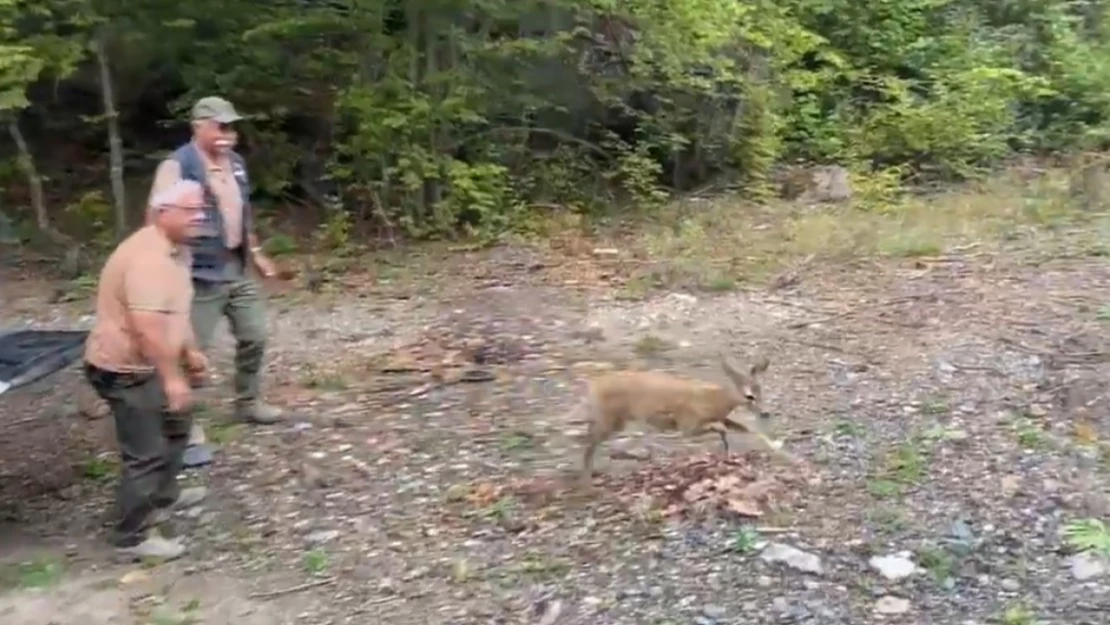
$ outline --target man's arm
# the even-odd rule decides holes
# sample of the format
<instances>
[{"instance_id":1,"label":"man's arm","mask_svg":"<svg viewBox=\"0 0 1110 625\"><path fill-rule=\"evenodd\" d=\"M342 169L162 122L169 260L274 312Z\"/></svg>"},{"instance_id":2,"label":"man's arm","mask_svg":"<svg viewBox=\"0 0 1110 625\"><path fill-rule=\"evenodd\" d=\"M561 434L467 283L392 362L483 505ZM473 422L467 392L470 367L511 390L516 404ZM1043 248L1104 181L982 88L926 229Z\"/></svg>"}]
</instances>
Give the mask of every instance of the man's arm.
<instances>
[{"instance_id":1,"label":"man's arm","mask_svg":"<svg viewBox=\"0 0 1110 625\"><path fill-rule=\"evenodd\" d=\"M274 277L277 272L275 265L265 254L262 249L260 242L251 223L248 227L246 238L246 243L248 247L248 257L258 271L263 277L268 278Z\"/></svg>"},{"instance_id":2,"label":"man's arm","mask_svg":"<svg viewBox=\"0 0 1110 625\"><path fill-rule=\"evenodd\" d=\"M200 351L196 344L194 335L191 328L188 329L181 349L180 358L190 382L194 388L205 384L208 367L208 360L204 353Z\"/></svg>"},{"instance_id":3,"label":"man's arm","mask_svg":"<svg viewBox=\"0 0 1110 625\"><path fill-rule=\"evenodd\" d=\"M168 317L166 313L144 310L132 310L131 315L134 326L139 337L140 350L148 362L152 364L160 377L165 381L180 376L181 350L173 348L167 341L168 333Z\"/></svg>"},{"instance_id":4,"label":"man's arm","mask_svg":"<svg viewBox=\"0 0 1110 625\"><path fill-rule=\"evenodd\" d=\"M184 358L190 351L199 351L195 338L195 335L190 322L186 330L181 349L182 355Z\"/></svg>"},{"instance_id":5,"label":"man's arm","mask_svg":"<svg viewBox=\"0 0 1110 625\"><path fill-rule=\"evenodd\" d=\"M156 170L147 203L147 207L145 211L145 224L150 225L154 213L150 209L151 199L158 193L169 188L181 179L181 168L179 163L172 159L166 159L160 163Z\"/></svg>"}]
</instances>

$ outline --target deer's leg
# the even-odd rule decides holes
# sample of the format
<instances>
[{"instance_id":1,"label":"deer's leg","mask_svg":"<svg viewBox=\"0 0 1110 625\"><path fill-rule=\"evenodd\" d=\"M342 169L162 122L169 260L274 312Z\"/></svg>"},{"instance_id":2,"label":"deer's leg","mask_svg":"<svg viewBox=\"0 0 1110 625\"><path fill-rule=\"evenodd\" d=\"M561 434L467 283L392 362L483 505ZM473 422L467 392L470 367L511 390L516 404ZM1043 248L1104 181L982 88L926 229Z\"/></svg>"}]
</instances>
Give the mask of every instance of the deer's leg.
<instances>
[{"instance_id":1,"label":"deer's leg","mask_svg":"<svg viewBox=\"0 0 1110 625\"><path fill-rule=\"evenodd\" d=\"M727 428L720 423L715 422L703 425L697 428L693 433L697 434L716 433L720 438L722 445L723 451L726 456L729 454L729 442L727 436Z\"/></svg>"},{"instance_id":2,"label":"deer's leg","mask_svg":"<svg viewBox=\"0 0 1110 625\"><path fill-rule=\"evenodd\" d=\"M581 471L580 479L584 482L588 482L593 474L593 461L598 445L612 435L614 428L609 424L600 419L592 418L589 422L588 428L585 437L585 446L583 451Z\"/></svg>"},{"instance_id":3,"label":"deer's leg","mask_svg":"<svg viewBox=\"0 0 1110 625\"><path fill-rule=\"evenodd\" d=\"M749 427L741 423L726 419L723 424L723 427L752 434L768 452L780 459L794 462L794 457L783 451L767 436L762 432L755 428Z\"/></svg>"}]
</instances>

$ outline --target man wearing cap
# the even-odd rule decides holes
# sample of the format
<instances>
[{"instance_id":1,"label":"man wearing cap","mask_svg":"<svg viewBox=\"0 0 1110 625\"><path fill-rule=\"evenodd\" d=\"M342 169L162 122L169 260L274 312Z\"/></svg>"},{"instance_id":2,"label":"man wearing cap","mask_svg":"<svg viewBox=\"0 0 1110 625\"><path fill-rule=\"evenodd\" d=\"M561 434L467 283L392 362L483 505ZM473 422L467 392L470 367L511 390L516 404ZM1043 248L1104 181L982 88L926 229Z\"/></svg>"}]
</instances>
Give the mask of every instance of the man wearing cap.
<instances>
[{"instance_id":1,"label":"man wearing cap","mask_svg":"<svg viewBox=\"0 0 1110 625\"><path fill-rule=\"evenodd\" d=\"M280 411L262 402L260 396L260 379L266 342L265 315L260 287L250 274L252 268L266 278L275 274L273 263L263 254L253 227L249 183L244 160L233 149L236 137L232 124L242 119L231 103L221 97L205 97L196 102L191 112L192 140L176 150L158 166L152 188L152 195L182 179L198 181L205 189L205 219L202 227L191 242L193 287L192 326L202 350L209 351L219 319L226 317L236 341L234 384L235 398L234 418L238 421L261 424L273 423L281 419ZM193 428L190 444L199 446L203 441L203 432L198 425ZM202 447L194 447L198 459L187 461L191 465L204 464L207 453Z\"/></svg>"},{"instance_id":2,"label":"man wearing cap","mask_svg":"<svg viewBox=\"0 0 1110 625\"><path fill-rule=\"evenodd\" d=\"M173 559L185 553L181 542L146 530L167 521L173 508L196 506L207 494L203 487L181 489L176 478L181 471L190 432L191 385L204 375L208 361L195 344L189 311L193 294L188 243L204 220L204 191L197 182L179 181L154 196L149 203L149 223L124 240L108 258L99 277L96 300L96 319L85 344L85 378L112 410L122 464L121 481L117 497L118 518L111 539L121 554L137 560L147 557Z\"/></svg>"}]
</instances>

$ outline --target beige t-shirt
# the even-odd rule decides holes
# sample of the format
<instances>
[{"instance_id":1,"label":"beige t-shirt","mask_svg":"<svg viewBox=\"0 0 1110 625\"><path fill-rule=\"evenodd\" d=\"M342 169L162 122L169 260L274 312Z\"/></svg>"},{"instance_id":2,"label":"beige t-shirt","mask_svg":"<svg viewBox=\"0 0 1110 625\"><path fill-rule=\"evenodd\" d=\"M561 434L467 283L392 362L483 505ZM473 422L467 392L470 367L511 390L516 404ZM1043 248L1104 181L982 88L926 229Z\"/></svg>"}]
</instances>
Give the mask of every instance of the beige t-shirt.
<instances>
[{"instance_id":1,"label":"beige t-shirt","mask_svg":"<svg viewBox=\"0 0 1110 625\"><path fill-rule=\"evenodd\" d=\"M216 199L224 221L226 242L228 249L235 249L243 245L242 237L243 217L243 199L238 182L235 178L230 157L225 155L214 161L202 150L197 150L206 167L206 181ZM150 198L159 192L168 188L181 179L181 168L179 163L172 159L166 159L158 166L151 189Z\"/></svg>"},{"instance_id":2,"label":"beige t-shirt","mask_svg":"<svg viewBox=\"0 0 1110 625\"><path fill-rule=\"evenodd\" d=\"M193 291L190 269L190 255L186 248L173 245L156 226L148 225L138 230L123 241L109 257L100 274L96 300L96 319L85 345L85 361L99 368L117 372L150 372L153 366L142 353L131 314L132 310L167 314L168 344L179 351L192 337L190 310Z\"/></svg>"}]
</instances>

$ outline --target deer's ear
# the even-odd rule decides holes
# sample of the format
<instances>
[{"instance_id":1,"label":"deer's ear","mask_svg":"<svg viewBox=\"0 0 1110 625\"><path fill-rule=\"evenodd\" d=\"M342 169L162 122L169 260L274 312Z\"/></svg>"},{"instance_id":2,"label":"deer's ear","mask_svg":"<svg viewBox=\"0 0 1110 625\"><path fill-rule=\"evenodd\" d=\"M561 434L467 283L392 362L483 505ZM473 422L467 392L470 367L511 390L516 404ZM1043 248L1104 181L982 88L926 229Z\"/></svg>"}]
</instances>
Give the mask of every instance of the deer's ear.
<instances>
[{"instance_id":1,"label":"deer's ear","mask_svg":"<svg viewBox=\"0 0 1110 625\"><path fill-rule=\"evenodd\" d=\"M750 368L750 375L755 376L763 373L769 368L769 359L766 355L762 355L757 358Z\"/></svg>"}]
</instances>

